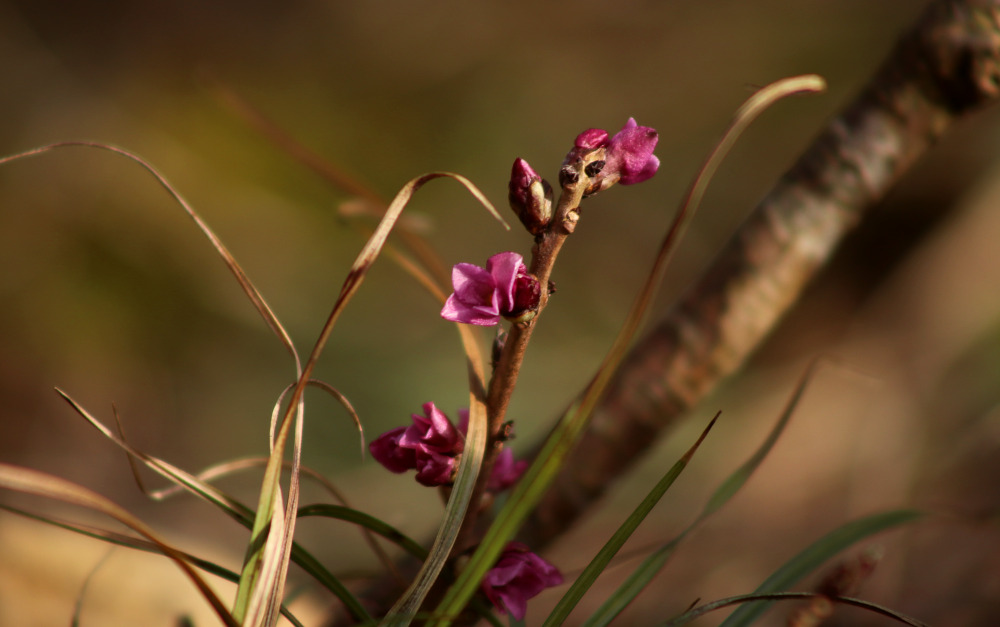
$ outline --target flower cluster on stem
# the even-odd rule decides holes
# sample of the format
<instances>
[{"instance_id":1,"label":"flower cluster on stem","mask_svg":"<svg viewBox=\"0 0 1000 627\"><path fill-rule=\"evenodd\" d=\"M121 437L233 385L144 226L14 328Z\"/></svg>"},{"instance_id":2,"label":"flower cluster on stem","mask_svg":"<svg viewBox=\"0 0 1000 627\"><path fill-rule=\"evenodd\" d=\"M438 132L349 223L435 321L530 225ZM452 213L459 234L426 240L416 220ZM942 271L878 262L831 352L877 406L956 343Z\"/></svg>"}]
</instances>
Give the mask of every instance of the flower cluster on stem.
<instances>
[{"instance_id":1,"label":"flower cluster on stem","mask_svg":"<svg viewBox=\"0 0 1000 627\"><path fill-rule=\"evenodd\" d=\"M432 401L422 405L423 414L413 414L411 426L398 427L380 435L368 446L372 456L387 469L395 473L417 470L416 480L427 487L450 485L453 481L459 460L464 448L464 440L468 426L468 410L459 410L459 421L457 428L447 416L437 408ZM516 460L510 447L504 447L497 458L489 478L488 487L491 492L500 492L514 485L527 467L527 460Z\"/></svg>"},{"instance_id":2,"label":"flower cluster on stem","mask_svg":"<svg viewBox=\"0 0 1000 627\"><path fill-rule=\"evenodd\" d=\"M646 181L658 171L660 161L653 153L659 139L656 131L631 119L613 136L603 129L587 129L577 136L558 173L561 193L555 207L552 202L552 187L521 157L513 163L508 189L509 205L534 239L530 267L517 252L501 252L489 258L485 267L467 263L456 264L452 271L453 290L440 312L445 320L480 326L496 326L504 319L514 322L495 344L494 368L485 399L489 424L489 438L483 465L462 530L453 551L462 551L474 544L473 531L483 495L512 486L528 464L516 461L504 443L503 423L529 339L552 291L549 279L558 253L580 218L579 206L583 199L619 183L629 185ZM450 485L464 446L465 424L457 428L431 403L426 403L423 415L413 415L413 425L388 431L370 444L373 456L393 473L417 469L417 481L425 485ZM498 609L520 620L525 616L527 600L546 588L563 582L559 570L520 544L510 542L480 585L482 590Z\"/></svg>"}]
</instances>

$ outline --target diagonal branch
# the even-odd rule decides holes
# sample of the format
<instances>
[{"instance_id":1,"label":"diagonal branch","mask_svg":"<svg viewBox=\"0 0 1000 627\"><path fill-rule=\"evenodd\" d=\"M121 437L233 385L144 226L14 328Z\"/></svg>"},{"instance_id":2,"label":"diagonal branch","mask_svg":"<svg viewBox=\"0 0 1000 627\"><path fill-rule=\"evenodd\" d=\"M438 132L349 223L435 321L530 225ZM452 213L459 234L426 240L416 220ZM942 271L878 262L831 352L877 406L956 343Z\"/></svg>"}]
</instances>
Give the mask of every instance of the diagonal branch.
<instances>
[{"instance_id":1,"label":"diagonal branch","mask_svg":"<svg viewBox=\"0 0 1000 627\"><path fill-rule=\"evenodd\" d=\"M904 38L858 98L833 120L758 206L693 289L674 306L663 321L632 349L573 454L523 529L520 536L536 550L559 535L656 441L657 434L672 424L743 363L781 319L840 241L956 120L1000 98L1000 0L936 0Z\"/></svg>"}]
</instances>

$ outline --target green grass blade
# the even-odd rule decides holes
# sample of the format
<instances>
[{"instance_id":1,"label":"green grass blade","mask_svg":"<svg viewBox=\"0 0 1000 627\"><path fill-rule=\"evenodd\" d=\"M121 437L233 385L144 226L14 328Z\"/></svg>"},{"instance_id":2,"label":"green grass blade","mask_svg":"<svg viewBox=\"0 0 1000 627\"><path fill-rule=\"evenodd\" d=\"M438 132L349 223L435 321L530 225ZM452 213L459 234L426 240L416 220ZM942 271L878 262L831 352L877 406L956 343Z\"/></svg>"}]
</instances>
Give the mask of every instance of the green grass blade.
<instances>
[{"instance_id":1,"label":"green grass blade","mask_svg":"<svg viewBox=\"0 0 1000 627\"><path fill-rule=\"evenodd\" d=\"M699 447L706 437L718 418L717 413L691 448L679 459L646 496L597 554L560 600L545 622L543 627L554 627L562 624L618 552L686 467Z\"/></svg>"},{"instance_id":2,"label":"green grass blade","mask_svg":"<svg viewBox=\"0 0 1000 627\"><path fill-rule=\"evenodd\" d=\"M703 520L718 510L741 489L770 452L790 420L817 368L825 362L818 359L812 361L800 378L796 387L786 404L778 420L765 440L752 456L726 479L715 491L699 516L699 520Z\"/></svg>"},{"instance_id":3,"label":"green grass blade","mask_svg":"<svg viewBox=\"0 0 1000 627\"><path fill-rule=\"evenodd\" d=\"M764 441L745 462L723 481L709 499L698 517L676 537L646 558L636 569L585 623L586 627L595 627L607 625L640 593L665 565L682 539L702 522L719 509L738 492L770 452L790 420L816 369L822 362L816 359L804 372L781 414Z\"/></svg>"},{"instance_id":4,"label":"green grass blade","mask_svg":"<svg viewBox=\"0 0 1000 627\"><path fill-rule=\"evenodd\" d=\"M583 627L602 627L611 623L645 588L648 584L663 568L680 542L693 527L689 527L676 538L655 551L645 559L600 607L583 623Z\"/></svg>"},{"instance_id":5,"label":"green grass blade","mask_svg":"<svg viewBox=\"0 0 1000 627\"><path fill-rule=\"evenodd\" d=\"M329 504L314 504L299 508L298 517L320 516L337 519L356 524L369 530L385 538L419 559L427 559L427 550L418 543L390 525L366 513L347 507Z\"/></svg>"},{"instance_id":6,"label":"green grass blade","mask_svg":"<svg viewBox=\"0 0 1000 627\"><path fill-rule=\"evenodd\" d=\"M784 591L812 572L833 556L857 542L885 530L915 521L923 516L922 512L911 510L896 510L876 514L848 523L829 533L784 564L770 576L755 590L754 594L766 594ZM758 602L742 605L722 623L722 627L744 627L751 624L770 607L771 602Z\"/></svg>"}]
</instances>

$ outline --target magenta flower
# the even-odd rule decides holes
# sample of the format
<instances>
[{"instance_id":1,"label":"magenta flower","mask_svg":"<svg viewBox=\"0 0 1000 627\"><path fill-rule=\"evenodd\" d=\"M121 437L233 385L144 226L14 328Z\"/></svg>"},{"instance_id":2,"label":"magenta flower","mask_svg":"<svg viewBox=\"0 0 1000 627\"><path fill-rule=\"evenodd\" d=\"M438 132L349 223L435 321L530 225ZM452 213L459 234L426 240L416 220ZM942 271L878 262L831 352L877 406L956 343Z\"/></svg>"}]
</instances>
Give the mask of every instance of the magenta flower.
<instances>
[{"instance_id":1,"label":"magenta flower","mask_svg":"<svg viewBox=\"0 0 1000 627\"><path fill-rule=\"evenodd\" d=\"M526 613L527 600L536 596L546 588L558 585L564 581L558 569L529 550L525 545L515 542L508 543L494 567L485 574L481 587L494 606L503 613L509 612L515 619L522 620Z\"/></svg>"},{"instance_id":2,"label":"magenta flower","mask_svg":"<svg viewBox=\"0 0 1000 627\"><path fill-rule=\"evenodd\" d=\"M446 485L452 483L459 456L464 448L464 439L445 414L429 401L423 405L424 415L412 414L413 424L408 427L399 427L383 434L371 443L369 447L373 457L386 468L395 473L401 473L411 469L417 470L417 482L429 486Z\"/></svg>"},{"instance_id":3,"label":"magenta flower","mask_svg":"<svg viewBox=\"0 0 1000 627\"><path fill-rule=\"evenodd\" d=\"M491 256L485 269L468 263L460 263L453 266L452 277L454 291L447 300L440 315L447 320L482 326L493 326L499 323L500 318L520 319L537 310L541 290L536 279L528 273L520 254L505 252Z\"/></svg>"},{"instance_id":4,"label":"magenta flower","mask_svg":"<svg viewBox=\"0 0 1000 627\"><path fill-rule=\"evenodd\" d=\"M658 141L658 132L650 127L639 126L631 117L621 130L612 137L602 129L589 129L579 134L575 140L573 149L568 153L560 174L560 181L563 186L575 183L578 177L573 164L579 164L586 159L589 163L584 173L591 178L585 193L589 196L620 182L625 185L640 183L652 177L658 169L660 161L653 153ZM604 150L603 159L595 161L593 153L599 150Z\"/></svg>"},{"instance_id":5,"label":"magenta flower","mask_svg":"<svg viewBox=\"0 0 1000 627\"><path fill-rule=\"evenodd\" d=\"M624 185L639 183L649 179L655 174L659 166L659 160L653 153L658 141L658 133L654 128L638 126L634 118L629 118L626 124L608 143L606 161L602 174L607 177L618 174L620 183Z\"/></svg>"},{"instance_id":6,"label":"magenta flower","mask_svg":"<svg viewBox=\"0 0 1000 627\"><path fill-rule=\"evenodd\" d=\"M506 445L498 455L495 461L487 487L489 491L496 493L500 492L514 485L520 478L528 466L528 460L515 460L512 450Z\"/></svg>"}]
</instances>

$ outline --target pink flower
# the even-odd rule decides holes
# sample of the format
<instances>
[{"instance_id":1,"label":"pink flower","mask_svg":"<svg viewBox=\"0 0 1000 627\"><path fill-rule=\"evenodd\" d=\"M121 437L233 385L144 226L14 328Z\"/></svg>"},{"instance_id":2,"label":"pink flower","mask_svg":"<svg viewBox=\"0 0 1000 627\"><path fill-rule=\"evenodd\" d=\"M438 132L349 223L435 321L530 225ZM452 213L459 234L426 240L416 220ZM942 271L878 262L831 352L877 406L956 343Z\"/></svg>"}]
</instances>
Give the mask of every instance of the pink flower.
<instances>
[{"instance_id":1,"label":"pink flower","mask_svg":"<svg viewBox=\"0 0 1000 627\"><path fill-rule=\"evenodd\" d=\"M447 320L482 326L493 326L499 323L500 317L519 318L537 310L540 290L537 280L528 273L520 254L505 252L491 256L485 269L468 263L460 263L453 266L452 277L454 291L447 300L440 315Z\"/></svg>"},{"instance_id":2,"label":"pink flower","mask_svg":"<svg viewBox=\"0 0 1000 627\"><path fill-rule=\"evenodd\" d=\"M489 491L496 493L500 492L510 487L516 483L529 465L527 460L515 460L512 450L506 445L498 455L495 461L487 487Z\"/></svg>"},{"instance_id":3,"label":"pink flower","mask_svg":"<svg viewBox=\"0 0 1000 627\"><path fill-rule=\"evenodd\" d=\"M522 620L526 613L527 600L537 595L546 588L558 585L563 582L563 577L556 567L529 551L525 545L515 542L509 542L494 567L485 574L481 587L494 606L503 613L509 612L515 619Z\"/></svg>"},{"instance_id":4,"label":"pink flower","mask_svg":"<svg viewBox=\"0 0 1000 627\"><path fill-rule=\"evenodd\" d=\"M655 174L659 166L659 160L653 153L658 141L658 133L654 128L638 126L634 118L629 118L626 124L608 143L606 162L602 173L606 178L618 173L620 183L624 185L639 183L649 179Z\"/></svg>"},{"instance_id":5,"label":"pink flower","mask_svg":"<svg viewBox=\"0 0 1000 627\"><path fill-rule=\"evenodd\" d=\"M416 480L423 485L432 486L451 484L456 468L458 458L464 448L464 439L445 414L429 401L423 405L424 415L412 414L413 425L406 427L399 427L383 434L371 443L369 447L373 457L386 468L395 473L401 473L411 469L417 470Z\"/></svg>"},{"instance_id":6,"label":"pink flower","mask_svg":"<svg viewBox=\"0 0 1000 627\"><path fill-rule=\"evenodd\" d=\"M579 134L575 140L574 146L567 155L560 173L560 182L564 187L576 183L579 177L579 168L582 163L588 164L582 172L590 178L585 195L590 196L619 182L625 185L640 183L652 177L658 169L660 161L653 153L658 141L658 132L650 127L639 126L631 117L621 130L612 137L602 129L589 129ZM593 153L599 150L604 150L603 159Z\"/></svg>"}]
</instances>

